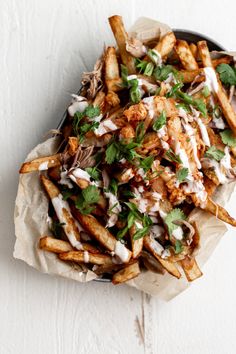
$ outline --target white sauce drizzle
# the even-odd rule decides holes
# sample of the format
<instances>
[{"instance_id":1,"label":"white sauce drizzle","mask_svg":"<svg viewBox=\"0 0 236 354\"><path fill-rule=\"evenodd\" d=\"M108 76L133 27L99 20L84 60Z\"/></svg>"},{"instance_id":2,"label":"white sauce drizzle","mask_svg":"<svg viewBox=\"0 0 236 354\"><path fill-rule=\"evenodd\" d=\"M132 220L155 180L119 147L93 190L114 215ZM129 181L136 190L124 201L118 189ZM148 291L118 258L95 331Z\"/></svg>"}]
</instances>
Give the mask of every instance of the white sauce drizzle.
<instances>
[{"instance_id":1,"label":"white sauce drizzle","mask_svg":"<svg viewBox=\"0 0 236 354\"><path fill-rule=\"evenodd\" d=\"M196 120L200 129L201 133L202 139L205 145L209 147L211 146L209 137L206 126L205 125L200 118L196 118Z\"/></svg>"},{"instance_id":2,"label":"white sauce drizzle","mask_svg":"<svg viewBox=\"0 0 236 354\"><path fill-rule=\"evenodd\" d=\"M85 180L89 182L91 181L90 179L90 175L85 171L79 168L75 168L77 169L72 170L69 175L70 178L74 181L76 181L77 178Z\"/></svg>"},{"instance_id":3,"label":"white sauce drizzle","mask_svg":"<svg viewBox=\"0 0 236 354\"><path fill-rule=\"evenodd\" d=\"M73 188L73 184L70 181L67 174L67 171L62 171L60 174L61 179L60 179L58 183L62 185L65 185L69 187L67 188Z\"/></svg>"},{"instance_id":4,"label":"white sauce drizzle","mask_svg":"<svg viewBox=\"0 0 236 354\"><path fill-rule=\"evenodd\" d=\"M49 161L44 161L46 162L43 162L39 165L38 170L40 171L47 170L48 169L48 165Z\"/></svg>"},{"instance_id":5,"label":"white sauce drizzle","mask_svg":"<svg viewBox=\"0 0 236 354\"><path fill-rule=\"evenodd\" d=\"M89 263L90 259L88 251L84 251L83 256L84 263Z\"/></svg>"},{"instance_id":6,"label":"white sauce drizzle","mask_svg":"<svg viewBox=\"0 0 236 354\"><path fill-rule=\"evenodd\" d=\"M190 142L192 146L194 159L196 163L198 169L201 169L201 164L199 159L198 156L197 144L194 132L194 130L191 126L190 124L184 124L184 126L185 130L188 135L190 139Z\"/></svg>"},{"instance_id":7,"label":"white sauce drizzle","mask_svg":"<svg viewBox=\"0 0 236 354\"><path fill-rule=\"evenodd\" d=\"M109 192L105 192L105 197L109 199L109 209L111 209L110 215L106 225L106 227L111 227L115 225L118 219L118 215L121 211L122 209L118 199L117 198L113 193Z\"/></svg>"},{"instance_id":8,"label":"white sauce drizzle","mask_svg":"<svg viewBox=\"0 0 236 354\"><path fill-rule=\"evenodd\" d=\"M209 90L214 92L218 92L218 83L216 74L214 69L210 67L206 67L205 69L204 67L205 79L206 77L205 83Z\"/></svg>"},{"instance_id":9,"label":"white sauce drizzle","mask_svg":"<svg viewBox=\"0 0 236 354\"><path fill-rule=\"evenodd\" d=\"M183 231L181 227L179 225L177 228L173 230L172 235L176 238L174 239L181 240L183 239Z\"/></svg>"},{"instance_id":10,"label":"white sauce drizzle","mask_svg":"<svg viewBox=\"0 0 236 354\"><path fill-rule=\"evenodd\" d=\"M114 131L118 129L118 127L113 122L111 119L107 119L103 121L102 121L97 129L94 130L94 133L99 137L107 133L108 132Z\"/></svg>"},{"instance_id":11,"label":"white sauce drizzle","mask_svg":"<svg viewBox=\"0 0 236 354\"><path fill-rule=\"evenodd\" d=\"M63 213L63 209L66 209L72 220L73 218L73 217L70 210L69 205L63 198L61 194L60 194L56 197L52 198L52 203L58 218L60 222L61 223L66 224L62 226L72 246L78 249L79 250L83 249L81 242L77 240L72 230L68 230L66 223L67 223ZM74 221L75 224L79 231L79 224L75 219Z\"/></svg>"},{"instance_id":12,"label":"white sauce drizzle","mask_svg":"<svg viewBox=\"0 0 236 354\"><path fill-rule=\"evenodd\" d=\"M88 107L88 103L86 98L73 94L72 93L73 100L72 98L72 103L68 108L68 113L73 117L76 112L82 112Z\"/></svg>"},{"instance_id":13,"label":"white sauce drizzle","mask_svg":"<svg viewBox=\"0 0 236 354\"><path fill-rule=\"evenodd\" d=\"M122 262L127 262L129 259L129 252L127 248L126 248L124 244L123 245L120 241L116 241L114 252L119 258Z\"/></svg>"}]
</instances>

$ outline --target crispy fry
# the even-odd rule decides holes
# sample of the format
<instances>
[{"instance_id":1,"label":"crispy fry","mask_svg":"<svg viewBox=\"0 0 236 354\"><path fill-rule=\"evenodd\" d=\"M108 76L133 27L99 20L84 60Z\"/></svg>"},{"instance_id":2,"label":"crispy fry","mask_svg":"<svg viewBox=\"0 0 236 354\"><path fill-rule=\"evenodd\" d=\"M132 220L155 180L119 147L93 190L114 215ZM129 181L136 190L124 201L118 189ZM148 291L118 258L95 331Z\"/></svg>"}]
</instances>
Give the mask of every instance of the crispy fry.
<instances>
[{"instance_id":1,"label":"crispy fry","mask_svg":"<svg viewBox=\"0 0 236 354\"><path fill-rule=\"evenodd\" d=\"M209 179L211 178L205 177L204 180L204 186L206 191L209 197L210 195L211 197L212 193L213 195L217 187L218 183L218 180L217 183L214 183L213 180Z\"/></svg>"},{"instance_id":2,"label":"crispy fry","mask_svg":"<svg viewBox=\"0 0 236 354\"><path fill-rule=\"evenodd\" d=\"M111 256L103 254L98 254L100 253L95 254L87 251L72 251L68 252L59 254L59 258L62 260L67 261L71 261L81 263L88 263L100 265L111 265L113 264Z\"/></svg>"},{"instance_id":3,"label":"crispy fry","mask_svg":"<svg viewBox=\"0 0 236 354\"><path fill-rule=\"evenodd\" d=\"M198 53L198 52L196 44L192 43L189 44L189 48L191 51L193 56L197 61Z\"/></svg>"},{"instance_id":4,"label":"crispy fry","mask_svg":"<svg viewBox=\"0 0 236 354\"><path fill-rule=\"evenodd\" d=\"M156 241L149 236L145 236L144 239L144 247L160 262L164 269L166 269L168 273L169 273L177 278L181 278L181 274L177 268L176 265L170 262L166 259L161 258L161 256L156 252L155 247L155 243Z\"/></svg>"},{"instance_id":5,"label":"crispy fry","mask_svg":"<svg viewBox=\"0 0 236 354\"><path fill-rule=\"evenodd\" d=\"M231 226L236 226L236 220L230 216L226 210L221 206L215 203L209 198L207 200L206 206L204 207L204 211L205 210L216 216L219 219L227 223L233 225Z\"/></svg>"},{"instance_id":6,"label":"crispy fry","mask_svg":"<svg viewBox=\"0 0 236 354\"><path fill-rule=\"evenodd\" d=\"M117 43L122 61L125 66L126 64L129 74L131 74L135 73L135 70L134 59L126 50L126 43L128 36L125 30L122 18L121 16L116 16L116 15L109 18L109 22L113 33Z\"/></svg>"},{"instance_id":7,"label":"crispy fry","mask_svg":"<svg viewBox=\"0 0 236 354\"><path fill-rule=\"evenodd\" d=\"M189 71L196 70L198 69L198 65L191 51L187 42L183 40L177 40L175 47L175 49L177 53L184 68L185 69Z\"/></svg>"},{"instance_id":8,"label":"crispy fry","mask_svg":"<svg viewBox=\"0 0 236 354\"><path fill-rule=\"evenodd\" d=\"M96 218L91 215L84 215L80 213L79 212L76 208L72 208L73 212L76 217L81 223L84 228L100 243L107 249L112 252L113 252L125 263L129 262L130 259L132 254L125 246L118 241L116 239L107 229L98 222Z\"/></svg>"},{"instance_id":9,"label":"crispy fry","mask_svg":"<svg viewBox=\"0 0 236 354\"><path fill-rule=\"evenodd\" d=\"M118 62L116 54L116 49L113 47L109 47L106 49L105 58L105 79L108 91L112 91L110 87L110 81L111 83L113 79L120 79L119 68Z\"/></svg>"},{"instance_id":10,"label":"crispy fry","mask_svg":"<svg viewBox=\"0 0 236 354\"><path fill-rule=\"evenodd\" d=\"M114 263L110 265L105 264L103 265L96 266L92 269L97 275L110 274L116 272L124 267L124 265L122 264L114 264Z\"/></svg>"},{"instance_id":11,"label":"crispy fry","mask_svg":"<svg viewBox=\"0 0 236 354\"><path fill-rule=\"evenodd\" d=\"M33 160L32 161L23 163L23 164L20 169L19 173L24 174L22 173L27 173L35 171L42 171L52 167L59 166L61 165L60 157L61 155L59 154L54 155L45 157L40 157Z\"/></svg>"},{"instance_id":12,"label":"crispy fry","mask_svg":"<svg viewBox=\"0 0 236 354\"><path fill-rule=\"evenodd\" d=\"M159 41L157 45L153 48L155 50L160 54L162 58L168 55L172 50L173 49L176 42L176 38L173 32L169 32L163 36Z\"/></svg>"},{"instance_id":13,"label":"crispy fry","mask_svg":"<svg viewBox=\"0 0 236 354\"><path fill-rule=\"evenodd\" d=\"M217 78L218 86L218 88L215 93L225 117L229 125L233 131L236 136L236 114L233 109L225 92L216 72L214 72ZM213 67L208 47L206 41L199 41L198 44L199 53L203 63L204 67L206 67L213 68Z\"/></svg>"},{"instance_id":14,"label":"crispy fry","mask_svg":"<svg viewBox=\"0 0 236 354\"><path fill-rule=\"evenodd\" d=\"M59 240L53 237L47 236L45 236L41 238L39 242L39 247L44 250L55 253L59 253L68 252L73 250L73 248L70 243L62 240Z\"/></svg>"},{"instance_id":15,"label":"crispy fry","mask_svg":"<svg viewBox=\"0 0 236 354\"><path fill-rule=\"evenodd\" d=\"M140 270L138 261L137 261L129 265L119 271L113 275L112 279L112 283L114 284L118 284L123 283L136 277L140 274Z\"/></svg>"},{"instance_id":16,"label":"crispy fry","mask_svg":"<svg viewBox=\"0 0 236 354\"><path fill-rule=\"evenodd\" d=\"M63 200L62 196L59 190L49 179L42 175L41 180L44 187L51 200L58 218L63 227L64 231L70 242L72 246L78 249L82 249L82 245L80 242L79 224L75 220L72 215L67 201Z\"/></svg>"},{"instance_id":17,"label":"crispy fry","mask_svg":"<svg viewBox=\"0 0 236 354\"><path fill-rule=\"evenodd\" d=\"M153 272L156 273L160 274L164 274L164 269L160 262L148 252L143 250L141 253L141 259L144 265L148 270Z\"/></svg>"},{"instance_id":18,"label":"crispy fry","mask_svg":"<svg viewBox=\"0 0 236 354\"><path fill-rule=\"evenodd\" d=\"M181 265L183 269L185 274L188 281L193 281L202 276L202 273L197 263L195 258L187 256L184 260L182 260L179 262Z\"/></svg>"},{"instance_id":19,"label":"crispy fry","mask_svg":"<svg viewBox=\"0 0 236 354\"><path fill-rule=\"evenodd\" d=\"M129 232L131 241L132 253L132 257L137 259L142 251L143 247L143 238L137 239L139 240L134 240L133 237L137 230L137 228L134 223L130 229ZM143 226L141 225L140 225L141 227Z\"/></svg>"},{"instance_id":20,"label":"crispy fry","mask_svg":"<svg viewBox=\"0 0 236 354\"><path fill-rule=\"evenodd\" d=\"M185 83L190 83L194 81L195 80L196 82L200 82L204 81L204 77L203 73L204 73L203 69L199 69L190 71L186 70L181 70L180 69L179 74L184 84Z\"/></svg>"}]
</instances>

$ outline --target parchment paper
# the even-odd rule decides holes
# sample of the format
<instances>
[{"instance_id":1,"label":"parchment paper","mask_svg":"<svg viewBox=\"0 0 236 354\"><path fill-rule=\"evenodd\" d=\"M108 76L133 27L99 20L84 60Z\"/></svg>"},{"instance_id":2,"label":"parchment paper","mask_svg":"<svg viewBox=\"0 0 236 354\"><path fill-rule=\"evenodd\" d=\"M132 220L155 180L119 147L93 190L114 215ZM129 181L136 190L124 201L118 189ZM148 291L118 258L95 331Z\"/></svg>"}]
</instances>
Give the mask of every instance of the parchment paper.
<instances>
[{"instance_id":1,"label":"parchment paper","mask_svg":"<svg viewBox=\"0 0 236 354\"><path fill-rule=\"evenodd\" d=\"M20 176L14 216L15 224L16 241L14 252L14 257L22 260L31 266L45 273L58 275L72 279L81 282L87 282L97 277L93 272L89 271L85 274L81 269L59 260L55 254L43 251L38 248L38 240L44 235L50 235L47 219L48 211L48 200L40 184L37 172ZM147 271L142 273L135 279L127 282L127 284L166 301L171 299L187 288L189 284L183 275L181 279L177 279L167 273L160 275ZM198 263L201 268L210 257L221 238L227 230L226 225L212 215L198 209L194 209L190 216L190 221L196 221L200 233L201 241L201 246L196 257ZM171 30L168 26L146 18L139 18L130 30L130 34L146 42L160 37ZM37 157L54 154L57 150L59 138L51 138L37 146L29 153L26 160L31 160ZM232 182L219 188L214 198L216 202L223 206L227 203L230 197L234 197L236 182Z\"/></svg>"}]
</instances>

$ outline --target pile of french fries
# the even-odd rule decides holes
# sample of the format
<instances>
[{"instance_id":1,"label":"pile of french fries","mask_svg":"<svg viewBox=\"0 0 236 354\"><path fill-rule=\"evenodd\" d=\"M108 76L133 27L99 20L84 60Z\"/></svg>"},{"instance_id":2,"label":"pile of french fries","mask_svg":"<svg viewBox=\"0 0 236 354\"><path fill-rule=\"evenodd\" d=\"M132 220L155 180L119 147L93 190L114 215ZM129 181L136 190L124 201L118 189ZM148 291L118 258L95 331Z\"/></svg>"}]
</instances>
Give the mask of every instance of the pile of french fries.
<instances>
[{"instance_id":1,"label":"pile of french fries","mask_svg":"<svg viewBox=\"0 0 236 354\"><path fill-rule=\"evenodd\" d=\"M236 220L229 215L226 210L211 199L218 186L235 180L236 164L236 116L231 104L232 86L221 80L219 66L234 70L231 56L224 55L212 61L206 41L191 43L176 38L171 31L150 45L127 35L121 16L111 16L109 22L118 47L107 47L96 64L93 72L84 74L80 93L73 96L61 134L61 144L58 153L52 156L41 157L21 165L20 174L39 171L41 182L49 199L48 217L51 233L47 235L40 235L39 247L44 251L56 253L60 261L79 264L82 268L94 271L98 276L111 279L114 284L123 283L138 276L141 271L150 271L162 274L166 271L178 279L184 274L189 282L203 275L194 257L200 244L200 237L196 225L189 222L188 217L192 210L197 207L236 227Z\"/></svg>"}]
</instances>

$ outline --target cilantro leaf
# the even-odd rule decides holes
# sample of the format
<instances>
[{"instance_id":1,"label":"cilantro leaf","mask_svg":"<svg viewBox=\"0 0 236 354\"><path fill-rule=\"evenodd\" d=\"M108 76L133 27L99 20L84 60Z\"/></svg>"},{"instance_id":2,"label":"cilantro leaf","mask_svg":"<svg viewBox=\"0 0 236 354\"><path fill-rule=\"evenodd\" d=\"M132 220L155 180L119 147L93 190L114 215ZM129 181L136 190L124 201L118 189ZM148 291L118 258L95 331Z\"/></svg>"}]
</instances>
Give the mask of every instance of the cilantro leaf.
<instances>
[{"instance_id":1,"label":"cilantro leaf","mask_svg":"<svg viewBox=\"0 0 236 354\"><path fill-rule=\"evenodd\" d=\"M86 188L82 190L81 195L80 193L75 202L75 204L76 208L79 209L82 214L87 214L91 213L94 208L94 204L98 202L100 197L100 195L99 191L96 186L92 185L91 185Z\"/></svg>"},{"instance_id":2,"label":"cilantro leaf","mask_svg":"<svg viewBox=\"0 0 236 354\"><path fill-rule=\"evenodd\" d=\"M100 179L100 171L95 167L87 167L89 168L85 168L86 172L96 181L99 181Z\"/></svg>"},{"instance_id":3,"label":"cilantro leaf","mask_svg":"<svg viewBox=\"0 0 236 354\"><path fill-rule=\"evenodd\" d=\"M185 214L184 213L181 209L177 208L171 210L164 219L164 221L168 229L168 232L170 236L171 236L173 232L178 226L179 225L174 224L175 221L180 220L185 220L186 218Z\"/></svg>"},{"instance_id":4,"label":"cilantro leaf","mask_svg":"<svg viewBox=\"0 0 236 354\"><path fill-rule=\"evenodd\" d=\"M74 192L72 191L74 190L70 189L66 188L68 189L61 190L61 193L63 197L63 200L66 200L72 196Z\"/></svg>"},{"instance_id":5,"label":"cilantro leaf","mask_svg":"<svg viewBox=\"0 0 236 354\"><path fill-rule=\"evenodd\" d=\"M182 161L179 155L175 154L171 148L168 150L167 150L165 154L168 159L169 157L169 161L170 160L177 163L182 164Z\"/></svg>"},{"instance_id":6,"label":"cilantro leaf","mask_svg":"<svg viewBox=\"0 0 236 354\"><path fill-rule=\"evenodd\" d=\"M231 147L235 147L236 145L236 138L233 133L230 129L228 129L224 130L224 131L220 133L222 141L225 145L227 145Z\"/></svg>"},{"instance_id":7,"label":"cilantro leaf","mask_svg":"<svg viewBox=\"0 0 236 354\"><path fill-rule=\"evenodd\" d=\"M146 172L150 169L152 165L154 160L154 156L149 156L145 158L140 161L140 167L143 168L144 171Z\"/></svg>"},{"instance_id":8,"label":"cilantro leaf","mask_svg":"<svg viewBox=\"0 0 236 354\"><path fill-rule=\"evenodd\" d=\"M187 177L189 172L188 168L182 168L178 170L176 174L177 181L178 180L181 184L181 182L185 181L186 177Z\"/></svg>"},{"instance_id":9,"label":"cilantro leaf","mask_svg":"<svg viewBox=\"0 0 236 354\"><path fill-rule=\"evenodd\" d=\"M109 144L107 150L106 148L105 159L108 164L112 164L117 158L118 153L119 155L119 150L117 145L115 141L114 141Z\"/></svg>"},{"instance_id":10,"label":"cilantro leaf","mask_svg":"<svg viewBox=\"0 0 236 354\"><path fill-rule=\"evenodd\" d=\"M219 162L225 155L225 153L221 150L217 149L215 146L211 146L205 153L205 156L209 158L212 158Z\"/></svg>"},{"instance_id":11,"label":"cilantro leaf","mask_svg":"<svg viewBox=\"0 0 236 354\"><path fill-rule=\"evenodd\" d=\"M228 85L236 85L236 69L232 67L228 64L223 63L219 65L218 65L216 69L220 76L220 80L221 80L223 84Z\"/></svg>"},{"instance_id":12,"label":"cilantro leaf","mask_svg":"<svg viewBox=\"0 0 236 354\"><path fill-rule=\"evenodd\" d=\"M97 106L90 105L87 107L86 108L83 114L85 115L83 116L86 116L90 118L93 118L100 115L100 108Z\"/></svg>"},{"instance_id":13,"label":"cilantro leaf","mask_svg":"<svg viewBox=\"0 0 236 354\"><path fill-rule=\"evenodd\" d=\"M118 184L117 179L116 181L113 177L111 180L108 188L111 193L115 195L117 195L118 189Z\"/></svg>"},{"instance_id":14,"label":"cilantro leaf","mask_svg":"<svg viewBox=\"0 0 236 354\"><path fill-rule=\"evenodd\" d=\"M162 111L161 115L157 118L152 127L154 131L157 131L161 129L166 123L166 115L165 111Z\"/></svg>"},{"instance_id":15,"label":"cilantro leaf","mask_svg":"<svg viewBox=\"0 0 236 354\"><path fill-rule=\"evenodd\" d=\"M181 253L183 249L183 245L180 240L176 240L175 243L175 250L174 248L175 254L180 254Z\"/></svg>"}]
</instances>

